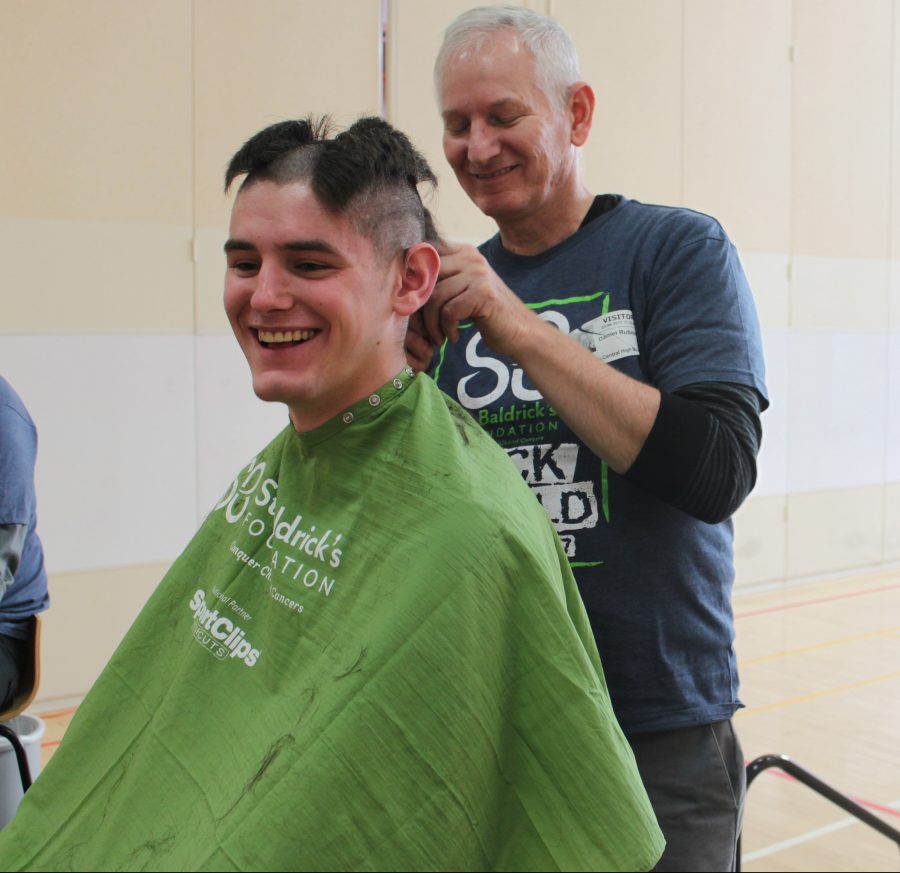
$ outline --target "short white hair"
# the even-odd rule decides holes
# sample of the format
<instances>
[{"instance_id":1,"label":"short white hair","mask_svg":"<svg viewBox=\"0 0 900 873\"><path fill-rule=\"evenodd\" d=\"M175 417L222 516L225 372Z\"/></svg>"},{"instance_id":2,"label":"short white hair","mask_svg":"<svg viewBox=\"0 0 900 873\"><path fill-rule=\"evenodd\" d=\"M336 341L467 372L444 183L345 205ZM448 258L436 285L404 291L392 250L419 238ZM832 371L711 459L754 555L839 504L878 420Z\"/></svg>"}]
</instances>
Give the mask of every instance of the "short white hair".
<instances>
[{"instance_id":1,"label":"short white hair","mask_svg":"<svg viewBox=\"0 0 900 873\"><path fill-rule=\"evenodd\" d=\"M570 37L556 20L522 7L485 6L471 9L461 14L445 29L443 41L435 61L434 76L435 87L439 98L444 71L449 63L467 49L479 50L497 31L512 31L529 50L534 59L538 85L551 102L564 106L573 84L580 80L577 52Z\"/></svg>"}]
</instances>

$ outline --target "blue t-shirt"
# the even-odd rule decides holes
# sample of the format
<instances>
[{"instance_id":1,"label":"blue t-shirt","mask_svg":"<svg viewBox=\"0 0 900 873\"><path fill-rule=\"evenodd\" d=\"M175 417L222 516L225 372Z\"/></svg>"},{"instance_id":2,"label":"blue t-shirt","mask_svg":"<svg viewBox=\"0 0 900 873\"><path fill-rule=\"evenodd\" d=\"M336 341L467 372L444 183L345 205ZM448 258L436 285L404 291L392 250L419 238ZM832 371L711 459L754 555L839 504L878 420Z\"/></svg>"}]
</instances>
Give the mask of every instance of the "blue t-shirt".
<instances>
[{"instance_id":1,"label":"blue t-shirt","mask_svg":"<svg viewBox=\"0 0 900 873\"><path fill-rule=\"evenodd\" d=\"M711 525L695 519L614 473L574 435L511 359L491 352L472 323L461 327L459 343L442 347L432 367L438 386L460 402L508 453L558 527L591 621L618 718L626 733L670 729L728 719L739 706L731 595L734 574L732 522ZM733 245L715 219L692 211L619 198L615 207L587 224L557 246L534 257L511 254L495 236L480 249L500 277L543 318L575 337L604 362L667 393L693 383L713 381L737 383L755 388L767 405L760 332L752 296Z\"/></svg>"},{"instance_id":2,"label":"blue t-shirt","mask_svg":"<svg viewBox=\"0 0 900 873\"><path fill-rule=\"evenodd\" d=\"M6 380L0 377L0 525L25 525L27 531L19 563L12 582L4 592L0 591L0 633L21 638L27 638L27 631L20 622L49 607L49 600L42 545L36 531L36 501L34 478L37 444L37 436L34 424L22 401Z\"/></svg>"}]
</instances>

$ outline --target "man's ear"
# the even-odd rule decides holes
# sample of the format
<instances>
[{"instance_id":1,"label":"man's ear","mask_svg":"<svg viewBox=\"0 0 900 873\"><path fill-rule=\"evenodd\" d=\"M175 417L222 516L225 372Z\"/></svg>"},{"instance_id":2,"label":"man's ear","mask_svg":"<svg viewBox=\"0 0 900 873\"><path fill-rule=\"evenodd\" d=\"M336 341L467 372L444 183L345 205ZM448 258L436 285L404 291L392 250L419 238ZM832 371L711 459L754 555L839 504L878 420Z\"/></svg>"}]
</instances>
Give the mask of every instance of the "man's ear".
<instances>
[{"instance_id":1,"label":"man's ear","mask_svg":"<svg viewBox=\"0 0 900 873\"><path fill-rule=\"evenodd\" d=\"M574 146L582 146L586 141L591 129L595 104L595 95L590 86L585 82L576 82L571 88L569 99L569 108L572 120L571 141Z\"/></svg>"},{"instance_id":2,"label":"man's ear","mask_svg":"<svg viewBox=\"0 0 900 873\"><path fill-rule=\"evenodd\" d=\"M403 272L400 285L394 297L394 312L401 316L408 317L422 307L430 297L437 281L440 268L440 258L436 249L430 243L422 242L414 245L406 251L402 267Z\"/></svg>"}]
</instances>

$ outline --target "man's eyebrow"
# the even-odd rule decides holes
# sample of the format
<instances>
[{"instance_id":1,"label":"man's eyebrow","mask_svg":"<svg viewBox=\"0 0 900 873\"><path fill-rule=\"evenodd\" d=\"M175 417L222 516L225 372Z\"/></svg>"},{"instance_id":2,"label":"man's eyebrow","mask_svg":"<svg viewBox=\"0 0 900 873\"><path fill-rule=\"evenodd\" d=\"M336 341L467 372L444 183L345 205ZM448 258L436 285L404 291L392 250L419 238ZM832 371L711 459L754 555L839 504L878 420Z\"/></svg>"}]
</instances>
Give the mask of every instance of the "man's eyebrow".
<instances>
[{"instance_id":1,"label":"man's eyebrow","mask_svg":"<svg viewBox=\"0 0 900 873\"><path fill-rule=\"evenodd\" d=\"M278 248L288 251L302 252L305 251L313 251L336 255L339 255L339 251L326 241L317 239L311 240L302 240L292 241L279 245Z\"/></svg>"},{"instance_id":2,"label":"man's eyebrow","mask_svg":"<svg viewBox=\"0 0 900 873\"><path fill-rule=\"evenodd\" d=\"M493 110L504 108L511 105L519 106L522 105L521 100L515 97L508 97L497 100L490 104L489 108Z\"/></svg>"},{"instance_id":3,"label":"man's eyebrow","mask_svg":"<svg viewBox=\"0 0 900 873\"><path fill-rule=\"evenodd\" d=\"M225 254L232 251L242 251L253 250L255 247L249 242L238 239L230 239L225 242L224 247Z\"/></svg>"},{"instance_id":4,"label":"man's eyebrow","mask_svg":"<svg viewBox=\"0 0 900 873\"><path fill-rule=\"evenodd\" d=\"M300 240L290 241L279 245L278 249L294 252L300 252L311 251L339 255L339 251L326 241L318 239ZM257 248L250 242L239 239L228 239L223 246L226 253L234 251L253 251Z\"/></svg>"},{"instance_id":5,"label":"man's eyebrow","mask_svg":"<svg viewBox=\"0 0 900 873\"><path fill-rule=\"evenodd\" d=\"M522 105L521 101L517 98L513 97L505 97L490 103L487 109L491 112L504 109L511 106L517 107ZM461 114L458 110L452 108L443 111L441 114L445 118Z\"/></svg>"}]
</instances>

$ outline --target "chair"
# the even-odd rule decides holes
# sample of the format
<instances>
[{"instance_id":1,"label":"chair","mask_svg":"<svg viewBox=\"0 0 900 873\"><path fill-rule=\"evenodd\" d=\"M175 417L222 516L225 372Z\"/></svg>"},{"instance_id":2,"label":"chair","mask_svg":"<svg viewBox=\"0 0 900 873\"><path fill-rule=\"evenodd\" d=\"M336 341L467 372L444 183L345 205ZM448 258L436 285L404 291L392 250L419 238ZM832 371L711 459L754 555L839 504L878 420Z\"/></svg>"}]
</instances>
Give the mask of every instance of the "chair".
<instances>
[{"instance_id":1,"label":"chair","mask_svg":"<svg viewBox=\"0 0 900 873\"><path fill-rule=\"evenodd\" d=\"M7 710L0 712L0 735L8 739L15 753L22 783L23 791L27 791L33 782L24 746L15 731L6 723L26 710L36 696L40 679L40 648L42 616L38 614L33 617L32 636L33 645L29 650L29 656L23 672L20 688Z\"/></svg>"},{"instance_id":2,"label":"chair","mask_svg":"<svg viewBox=\"0 0 900 873\"><path fill-rule=\"evenodd\" d=\"M900 847L900 832L867 810L858 803L826 783L785 755L779 754L768 754L756 758L747 765L746 772L748 789L753 781L761 772L772 767L781 770L880 833L892 840ZM739 834L737 844L736 867L737 873L741 872L741 835Z\"/></svg>"}]
</instances>

